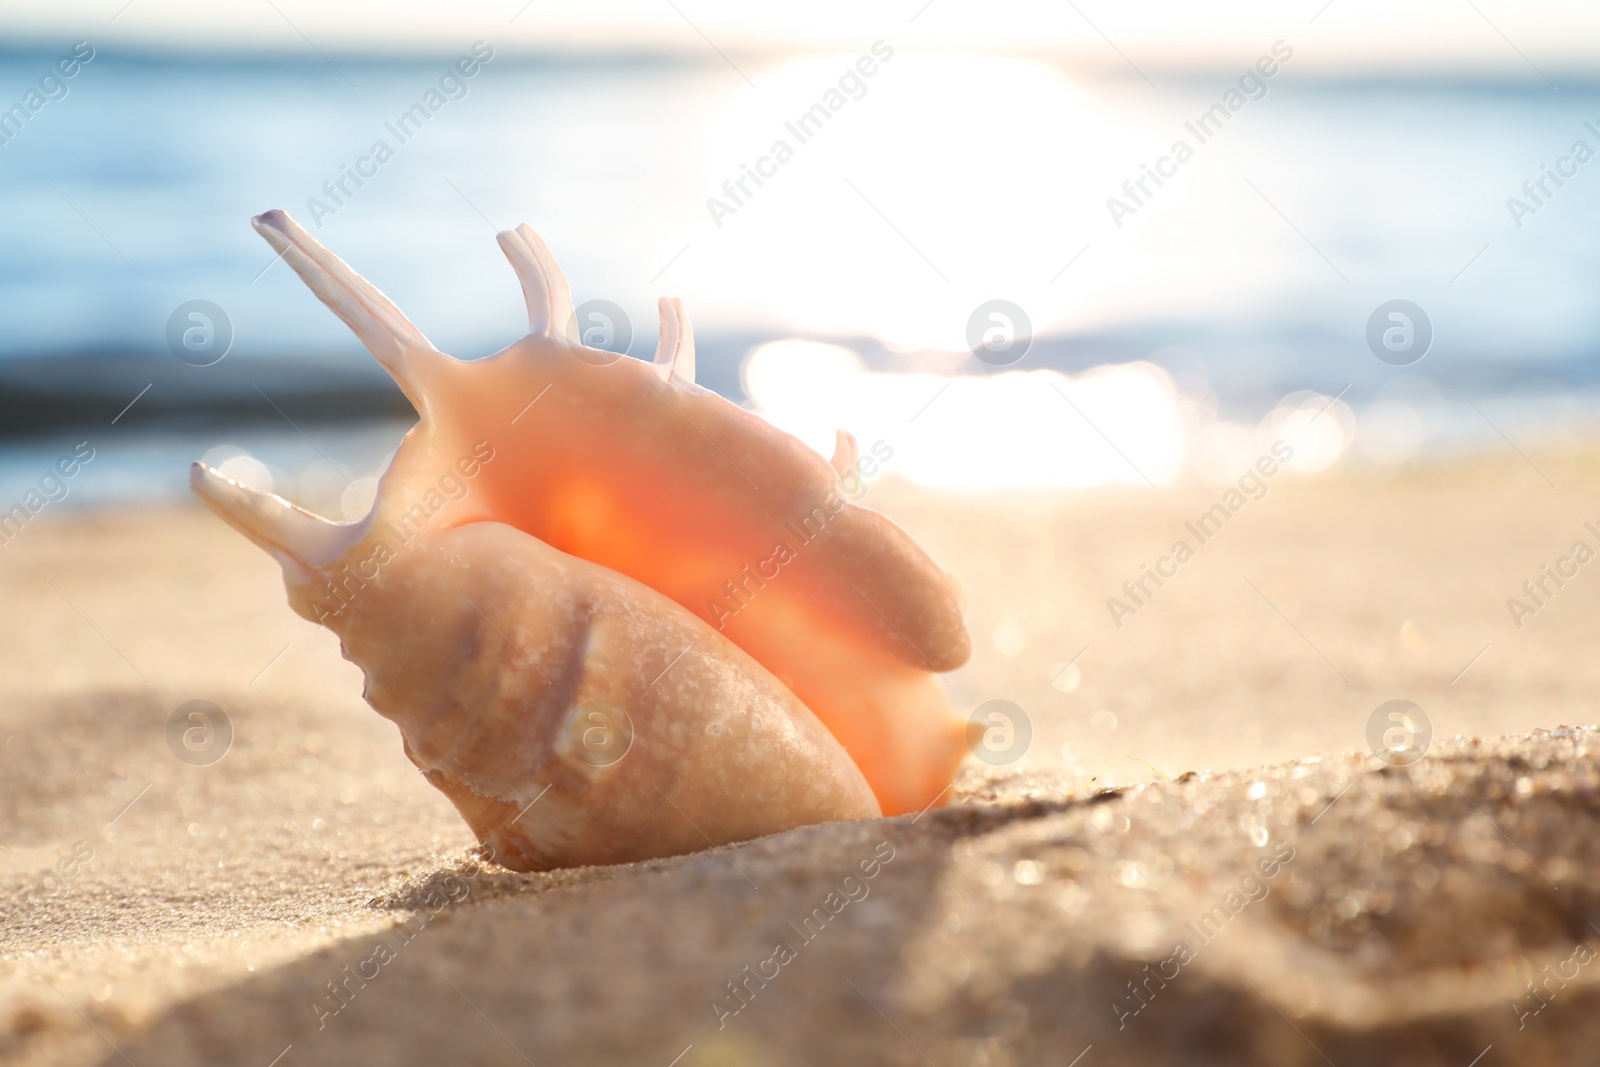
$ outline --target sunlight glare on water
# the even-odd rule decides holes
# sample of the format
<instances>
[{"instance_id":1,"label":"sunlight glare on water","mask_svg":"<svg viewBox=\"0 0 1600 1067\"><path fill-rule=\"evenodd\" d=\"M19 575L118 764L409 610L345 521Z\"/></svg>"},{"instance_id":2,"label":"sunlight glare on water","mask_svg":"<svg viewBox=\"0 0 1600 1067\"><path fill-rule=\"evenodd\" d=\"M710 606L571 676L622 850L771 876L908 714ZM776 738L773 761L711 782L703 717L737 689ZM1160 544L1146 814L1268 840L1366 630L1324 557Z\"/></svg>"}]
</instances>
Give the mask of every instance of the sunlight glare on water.
<instances>
[{"instance_id":1,"label":"sunlight glare on water","mask_svg":"<svg viewBox=\"0 0 1600 1067\"><path fill-rule=\"evenodd\" d=\"M1189 472L1209 481L1232 481L1281 440L1294 450L1289 468L1310 473L1337 463L1353 442L1354 416L1343 401L1303 390L1285 397L1256 427L1218 421L1206 408L1181 393L1165 370L1148 362L1106 365L1073 376L1052 370L1009 371L986 375L872 372L848 347L802 340L786 340L757 346L742 367L743 384L757 412L823 455L832 455L837 428L853 432L863 455L876 455L882 470L925 486L966 491L1164 485Z\"/></svg>"},{"instance_id":2,"label":"sunlight glare on water","mask_svg":"<svg viewBox=\"0 0 1600 1067\"><path fill-rule=\"evenodd\" d=\"M854 433L864 455L880 443L893 453L882 468L923 485L957 489L1028 489L1171 481L1183 470L1187 457L1186 415L1182 401L1165 371L1148 363L1101 367L1073 377L1051 370L1013 371L984 376L873 373L847 348L804 341L781 341L758 347L743 368L745 387L762 416L825 455L832 453L836 428Z\"/></svg>"},{"instance_id":3,"label":"sunlight glare on water","mask_svg":"<svg viewBox=\"0 0 1600 1067\"><path fill-rule=\"evenodd\" d=\"M701 286L753 300L744 312L820 332L873 334L895 348L961 348L967 316L981 302L1003 295L1028 307L1036 331L1064 324L1075 293L1069 284L1051 284L1063 265L1065 237L1101 223L1106 161L1121 155L1129 137L1110 121L1111 113L1059 70L1045 63L984 57L894 54L869 77L853 76L858 54L800 58L762 72L753 91L734 94L709 137L706 187L735 211L718 219L719 256L705 263ZM841 83L850 87L842 106L802 141L795 122ZM760 184L723 190L758 164L773 174ZM776 164L779 140L793 149L793 157ZM996 193L997 175L1003 175L1004 196Z\"/></svg>"}]
</instances>

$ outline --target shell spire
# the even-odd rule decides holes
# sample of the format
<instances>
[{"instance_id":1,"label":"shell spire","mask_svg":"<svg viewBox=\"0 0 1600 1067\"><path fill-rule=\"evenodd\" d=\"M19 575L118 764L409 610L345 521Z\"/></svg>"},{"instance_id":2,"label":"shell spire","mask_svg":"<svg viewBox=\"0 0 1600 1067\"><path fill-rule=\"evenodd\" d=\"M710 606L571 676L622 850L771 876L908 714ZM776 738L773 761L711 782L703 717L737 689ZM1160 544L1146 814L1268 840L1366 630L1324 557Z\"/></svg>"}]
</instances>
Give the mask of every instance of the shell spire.
<instances>
[{"instance_id":1,"label":"shell spire","mask_svg":"<svg viewBox=\"0 0 1600 1067\"><path fill-rule=\"evenodd\" d=\"M570 289L563 273L541 238L525 223L515 229L498 232L497 241L517 275L523 291L527 307L530 336L557 336L567 329L574 312Z\"/></svg>"},{"instance_id":2,"label":"shell spire","mask_svg":"<svg viewBox=\"0 0 1600 1067\"><path fill-rule=\"evenodd\" d=\"M854 436L845 430L840 429L836 431L836 444L830 463L842 480L854 477L859 478L858 470L859 466L859 446Z\"/></svg>"},{"instance_id":3,"label":"shell spire","mask_svg":"<svg viewBox=\"0 0 1600 1067\"><path fill-rule=\"evenodd\" d=\"M190 489L219 517L277 559L284 568L286 580L295 586L311 583L314 572L341 560L362 535L365 523L337 524L274 495L234 481L202 462L194 462L190 470Z\"/></svg>"},{"instance_id":4,"label":"shell spire","mask_svg":"<svg viewBox=\"0 0 1600 1067\"><path fill-rule=\"evenodd\" d=\"M693 331L681 300L662 297L658 303L661 323L658 345L651 364L663 381L677 381L693 383L695 379L695 355Z\"/></svg>"},{"instance_id":5,"label":"shell spire","mask_svg":"<svg viewBox=\"0 0 1600 1067\"><path fill-rule=\"evenodd\" d=\"M455 361L438 350L414 324L379 290L315 240L284 211L275 209L252 218L252 225L328 308L346 324L386 369L419 412L425 416L428 379L434 370Z\"/></svg>"}]
</instances>

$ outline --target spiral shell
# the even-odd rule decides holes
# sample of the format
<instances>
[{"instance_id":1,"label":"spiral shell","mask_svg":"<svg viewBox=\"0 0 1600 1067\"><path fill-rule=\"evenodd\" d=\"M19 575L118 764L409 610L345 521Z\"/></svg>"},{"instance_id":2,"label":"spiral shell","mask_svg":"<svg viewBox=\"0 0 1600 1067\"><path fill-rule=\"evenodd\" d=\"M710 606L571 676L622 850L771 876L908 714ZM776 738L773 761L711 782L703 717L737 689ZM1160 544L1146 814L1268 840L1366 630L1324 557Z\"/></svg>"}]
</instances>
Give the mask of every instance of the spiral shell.
<instances>
[{"instance_id":1,"label":"spiral shell","mask_svg":"<svg viewBox=\"0 0 1600 1067\"><path fill-rule=\"evenodd\" d=\"M280 560L294 610L333 629L367 677L369 702L400 726L409 754L510 866L538 867L644 858L817 821L916 811L939 801L965 753L963 725L951 713L935 674L964 663L970 649L951 582L897 525L849 501L856 442L841 430L832 463L754 415L693 384L693 336L679 301L661 300L661 340L652 364L586 348L576 340L569 288L542 241L526 226L498 235L527 298L530 334L493 356L467 363L441 353L382 294L277 210L253 223L322 301L356 332L420 412L382 479L372 512L358 523L332 523L196 465L191 482L204 502Z\"/></svg>"}]
</instances>

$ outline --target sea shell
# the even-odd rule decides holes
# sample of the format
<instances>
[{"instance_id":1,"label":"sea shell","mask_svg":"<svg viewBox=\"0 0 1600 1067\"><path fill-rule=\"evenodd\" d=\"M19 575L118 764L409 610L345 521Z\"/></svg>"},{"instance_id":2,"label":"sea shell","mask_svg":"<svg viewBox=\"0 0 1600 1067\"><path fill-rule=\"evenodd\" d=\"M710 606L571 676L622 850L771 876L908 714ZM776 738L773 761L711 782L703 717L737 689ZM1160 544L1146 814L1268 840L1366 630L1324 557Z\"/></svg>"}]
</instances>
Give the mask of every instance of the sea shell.
<instances>
[{"instance_id":1,"label":"sea shell","mask_svg":"<svg viewBox=\"0 0 1600 1067\"><path fill-rule=\"evenodd\" d=\"M817 716L860 768L886 815L919 810L941 799L966 751L965 725L952 714L936 674L962 665L970 651L953 584L908 535L884 516L847 500L855 483L855 442L842 431L832 463L751 413L693 384L694 340L680 302L662 299L660 341L653 364L586 348L574 339L572 302L566 281L543 243L526 225L497 237L521 282L529 313L529 334L492 357L466 362L443 354L385 297L279 210L255 218L254 225L326 305L351 327L399 384L421 414L380 483L380 510L408 527L434 529L489 521L507 523L556 549L637 580L683 606L764 666ZM480 470L468 494L444 508L438 482L480 440L500 458ZM313 602L313 619L339 606L331 591Z\"/></svg>"},{"instance_id":2,"label":"sea shell","mask_svg":"<svg viewBox=\"0 0 1600 1067\"><path fill-rule=\"evenodd\" d=\"M402 524L411 499L389 484L367 520L337 525L195 463L190 484L206 504L281 562L292 608L339 634L345 655L365 672L368 703L399 726L407 755L454 804L497 861L518 871L621 862L682 853L822 821L876 817L881 810L860 772L824 726L766 670L702 621L635 580L559 551L496 521L461 523L477 479L503 459L482 442L447 467L428 491L442 501L429 526L408 532ZM338 610L318 609L332 587Z\"/></svg>"}]
</instances>

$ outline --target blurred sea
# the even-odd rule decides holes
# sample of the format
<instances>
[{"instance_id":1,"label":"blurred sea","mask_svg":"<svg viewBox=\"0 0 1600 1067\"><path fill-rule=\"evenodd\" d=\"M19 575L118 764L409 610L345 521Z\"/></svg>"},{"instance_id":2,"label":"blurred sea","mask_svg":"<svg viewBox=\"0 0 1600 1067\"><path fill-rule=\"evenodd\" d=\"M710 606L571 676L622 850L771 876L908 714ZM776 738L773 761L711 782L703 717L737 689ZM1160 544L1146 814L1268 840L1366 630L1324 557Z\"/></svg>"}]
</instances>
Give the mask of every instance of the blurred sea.
<instances>
[{"instance_id":1,"label":"blurred sea","mask_svg":"<svg viewBox=\"0 0 1600 1067\"><path fill-rule=\"evenodd\" d=\"M540 232L565 267L577 301L610 300L627 314L633 355L650 358L657 295L683 296L697 330L700 381L825 448L835 424L894 444L902 477L957 488L1156 483L1241 469L1272 434L1301 433L1307 470L1342 460L1392 466L1422 455L1590 433L1600 393L1600 162L1569 163L1560 187L1544 176L1581 141L1600 152L1600 85L1555 72L1544 81L1328 81L1287 59L1204 144L1187 125L1234 89L1256 54L1215 69L1095 82L1039 60L896 54L846 83L858 54L703 64L668 58L540 59L496 53L473 77L442 80L475 43L463 39L420 59L151 56L100 51L0 149L0 503L7 507L79 440L97 453L71 485L70 505L158 499L184 492L187 461L218 447L284 494L348 513L405 428L405 405L364 351L248 228L250 215L281 206L390 295L442 349L468 359L498 350L526 328L519 292L492 234L526 220ZM973 310L996 298L1024 308L1036 336L1025 358L1002 369L962 353ZM1378 360L1365 339L1372 310L1397 298L1424 308L1434 335L1425 359L1401 368ZM223 308L233 340L220 364L193 367L169 351L168 318L193 299ZM20 101L72 46L0 54L0 110ZM1182 139L1195 153L1117 225L1106 205ZM784 139L794 155L718 219L706 205ZM838 88L845 104L804 144L785 125ZM358 187L327 191L383 140L393 152ZM403 143L391 124L430 98L441 103ZM1535 209L1515 220L1506 203L1515 195ZM1544 178L1538 204L1522 186Z\"/></svg>"}]
</instances>

